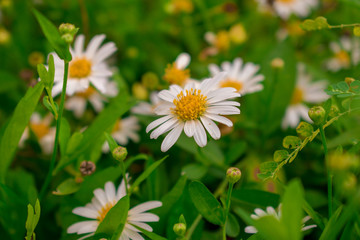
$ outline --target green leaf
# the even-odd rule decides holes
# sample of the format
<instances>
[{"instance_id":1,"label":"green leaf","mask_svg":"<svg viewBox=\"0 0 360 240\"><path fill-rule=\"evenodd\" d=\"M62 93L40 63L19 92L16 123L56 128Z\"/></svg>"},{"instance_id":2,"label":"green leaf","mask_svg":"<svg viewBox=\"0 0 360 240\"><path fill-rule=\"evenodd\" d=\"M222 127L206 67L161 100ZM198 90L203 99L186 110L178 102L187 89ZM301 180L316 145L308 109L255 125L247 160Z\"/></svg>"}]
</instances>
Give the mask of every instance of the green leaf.
<instances>
[{"instance_id":1,"label":"green leaf","mask_svg":"<svg viewBox=\"0 0 360 240\"><path fill-rule=\"evenodd\" d=\"M37 200L35 206L35 213L33 206L30 204L28 204L28 214L25 226L27 231L25 239L27 240L31 240L35 239L35 235L34 231L38 223L40 216L40 203L38 199Z\"/></svg>"},{"instance_id":2,"label":"green leaf","mask_svg":"<svg viewBox=\"0 0 360 240\"><path fill-rule=\"evenodd\" d=\"M152 240L167 240L167 239L156 234L152 232L150 232L135 225L131 225L133 226L139 230L145 235Z\"/></svg>"},{"instance_id":3,"label":"green leaf","mask_svg":"<svg viewBox=\"0 0 360 240\"><path fill-rule=\"evenodd\" d=\"M68 44L62 39L58 30L48 19L35 9L33 9L33 11L40 25L43 32L47 39L55 50L55 51L60 58L67 61L71 61L72 57L70 53Z\"/></svg>"},{"instance_id":4,"label":"green leaf","mask_svg":"<svg viewBox=\"0 0 360 240\"><path fill-rule=\"evenodd\" d=\"M234 238L239 235L240 231L240 227L238 222L235 216L234 215L230 213L228 217L228 220L226 226L226 234L229 236Z\"/></svg>"},{"instance_id":5,"label":"green leaf","mask_svg":"<svg viewBox=\"0 0 360 240\"><path fill-rule=\"evenodd\" d=\"M0 163L0 181L4 183L6 172L12 161L19 142L22 135L39 100L41 95L44 88L43 82L42 84L41 82L36 84L34 88L29 88L26 94L20 101L16 107L12 116L6 128L3 136L0 143L0 156L1 154Z\"/></svg>"},{"instance_id":6,"label":"green leaf","mask_svg":"<svg viewBox=\"0 0 360 240\"><path fill-rule=\"evenodd\" d=\"M317 29L317 25L315 21L310 19L306 19L303 23L300 24L300 26L303 30L308 31L312 31Z\"/></svg>"},{"instance_id":7,"label":"green leaf","mask_svg":"<svg viewBox=\"0 0 360 240\"><path fill-rule=\"evenodd\" d=\"M263 207L271 206L275 208L279 205L280 196L277 194L260 190L252 189L234 189L232 195L232 201L239 201L240 203L245 202L249 204L252 204Z\"/></svg>"},{"instance_id":8,"label":"green leaf","mask_svg":"<svg viewBox=\"0 0 360 240\"><path fill-rule=\"evenodd\" d=\"M270 215L271 216L266 216L262 217L257 220L254 221L254 225L257 230L258 230L260 235L265 239L270 240L289 240L289 239L293 240L292 238L288 238L287 234L287 230L275 217Z\"/></svg>"},{"instance_id":9,"label":"green leaf","mask_svg":"<svg viewBox=\"0 0 360 240\"><path fill-rule=\"evenodd\" d=\"M186 174L187 177L191 180L198 180L202 178L206 173L208 169L208 168L203 165L194 163L195 164L189 164L183 167L182 172Z\"/></svg>"},{"instance_id":10,"label":"green leaf","mask_svg":"<svg viewBox=\"0 0 360 240\"><path fill-rule=\"evenodd\" d=\"M53 191L53 194L56 195L68 195L77 192L80 188L81 184L76 182L73 178L70 178L64 181L57 187L56 191Z\"/></svg>"},{"instance_id":11,"label":"green leaf","mask_svg":"<svg viewBox=\"0 0 360 240\"><path fill-rule=\"evenodd\" d=\"M70 138L71 131L70 126L67 120L63 117L61 121L61 130L59 134L59 138L60 150L61 155L65 155L66 153L67 146Z\"/></svg>"},{"instance_id":12,"label":"green leaf","mask_svg":"<svg viewBox=\"0 0 360 240\"><path fill-rule=\"evenodd\" d=\"M37 71L39 75L41 81L43 81L44 85L47 86L49 85L49 81L47 69L45 68L44 64L38 64L37 67Z\"/></svg>"},{"instance_id":13,"label":"green leaf","mask_svg":"<svg viewBox=\"0 0 360 240\"><path fill-rule=\"evenodd\" d=\"M129 190L130 193L133 192L134 188L135 188L140 185L140 183L147 179L152 172L169 156L166 156L160 160L157 161L148 167L135 181L131 186Z\"/></svg>"},{"instance_id":14,"label":"green leaf","mask_svg":"<svg viewBox=\"0 0 360 240\"><path fill-rule=\"evenodd\" d=\"M189 191L192 201L199 212L205 219L214 224L219 225L223 225L225 218L224 211L221 206L220 204L212 194L207 188L205 185L198 181L195 181L189 184Z\"/></svg>"},{"instance_id":15,"label":"green leaf","mask_svg":"<svg viewBox=\"0 0 360 240\"><path fill-rule=\"evenodd\" d=\"M117 236L117 238L119 238L124 227L126 222L130 205L129 200L129 196L125 196L119 200L114 207L112 207L106 215L102 222L99 225L95 233L96 234L106 234L110 236L113 236L114 232Z\"/></svg>"},{"instance_id":16,"label":"green leaf","mask_svg":"<svg viewBox=\"0 0 360 240\"><path fill-rule=\"evenodd\" d=\"M80 132L75 132L70 138L66 146L66 155L69 155L73 153L80 144L83 139L83 134Z\"/></svg>"},{"instance_id":17,"label":"green leaf","mask_svg":"<svg viewBox=\"0 0 360 240\"><path fill-rule=\"evenodd\" d=\"M109 145L111 153L112 152L113 152L114 149L119 146L117 143L109 133L105 132L104 133L104 134Z\"/></svg>"},{"instance_id":18,"label":"green leaf","mask_svg":"<svg viewBox=\"0 0 360 240\"><path fill-rule=\"evenodd\" d=\"M277 162L273 161L269 161L261 163L260 168L261 173L266 173L270 172L271 173L277 168L278 164Z\"/></svg>"},{"instance_id":19,"label":"green leaf","mask_svg":"<svg viewBox=\"0 0 360 240\"><path fill-rule=\"evenodd\" d=\"M360 94L360 81L358 80L355 81L350 84L350 86L352 91L357 94Z\"/></svg>"}]
</instances>

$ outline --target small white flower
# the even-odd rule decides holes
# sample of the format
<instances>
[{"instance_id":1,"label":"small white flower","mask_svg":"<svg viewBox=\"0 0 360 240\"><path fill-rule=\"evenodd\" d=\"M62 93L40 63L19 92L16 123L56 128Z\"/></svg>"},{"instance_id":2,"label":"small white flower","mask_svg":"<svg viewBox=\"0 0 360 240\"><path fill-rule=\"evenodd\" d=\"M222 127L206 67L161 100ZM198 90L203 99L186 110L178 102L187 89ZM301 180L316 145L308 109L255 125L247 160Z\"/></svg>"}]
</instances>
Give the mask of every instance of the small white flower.
<instances>
[{"instance_id":1,"label":"small white flower","mask_svg":"<svg viewBox=\"0 0 360 240\"><path fill-rule=\"evenodd\" d=\"M131 111L133 113L143 115L148 115L152 116L156 115L155 110L162 100L158 97L158 93L157 91L153 91L150 95L150 103L146 102L141 102L137 105L132 108Z\"/></svg>"},{"instance_id":2,"label":"small white flower","mask_svg":"<svg viewBox=\"0 0 360 240\"><path fill-rule=\"evenodd\" d=\"M187 53L181 53L176 59L174 63L170 64L169 63L166 69L165 68L165 73L163 77L165 81L166 81L170 84L178 84L176 85L184 86L190 78L190 73L189 69L186 69L190 63L191 59L190 55Z\"/></svg>"},{"instance_id":3,"label":"small white flower","mask_svg":"<svg viewBox=\"0 0 360 240\"><path fill-rule=\"evenodd\" d=\"M294 14L299 17L305 17L309 15L311 11L311 9L317 6L318 4L318 0L274 0L272 4L273 5L269 5L269 1L267 0L256 0L259 4L261 9L265 9L268 10L272 7L275 12L279 16L283 19L287 20L291 15L292 14Z\"/></svg>"},{"instance_id":4,"label":"small white flower","mask_svg":"<svg viewBox=\"0 0 360 240\"><path fill-rule=\"evenodd\" d=\"M299 124L301 117L308 122L312 122L308 115L309 108L304 104L305 102L315 104L320 103L326 100L328 96L324 91L327 85L327 81L324 80L315 82L311 82L311 76L305 72L305 66L302 64L298 64L298 73L296 85L290 104L287 108L285 115L282 122L282 128L285 129L288 127L294 128Z\"/></svg>"},{"instance_id":5,"label":"small white flower","mask_svg":"<svg viewBox=\"0 0 360 240\"><path fill-rule=\"evenodd\" d=\"M227 115L240 114L239 103L234 101L226 101L229 99L241 96L234 88L224 88L214 89L214 86L218 84L225 77L225 73L220 73L214 77L203 80L198 87L192 81L183 88L177 85L172 85L169 90L164 90L159 93L159 97L165 101L159 105L155 111L157 115L162 115L164 116L154 121L147 126L146 133L157 127L150 135L150 138L156 139L164 133L170 131L162 143L161 147L161 151L166 152L169 148L173 146L179 137L183 130L188 137L193 137L196 142L200 147L204 147L207 143L207 136L205 128L214 139L219 139L221 135L218 127L214 121L219 122L231 127L233 125L231 121L220 115Z\"/></svg>"},{"instance_id":6,"label":"small white flower","mask_svg":"<svg viewBox=\"0 0 360 240\"><path fill-rule=\"evenodd\" d=\"M92 219L92 220L83 221L73 224L67 229L67 233L88 234L78 239L84 239L94 235L97 228L111 208L115 206L118 201L126 195L126 192L124 180L123 179L117 190L112 182L106 182L104 190L100 188L94 190L94 196L91 202L86 205L86 206L73 209L73 213L80 216ZM159 221L159 217L154 214L146 212L147 211L162 206L161 201L149 201L138 205L129 210L127 220L124 228L118 240L127 240L131 239L136 240L145 240L139 233L142 232L132 225L134 225L151 232L153 230L146 222L155 222Z\"/></svg>"},{"instance_id":7,"label":"small white flower","mask_svg":"<svg viewBox=\"0 0 360 240\"><path fill-rule=\"evenodd\" d=\"M113 73L105 62L106 59L114 53L117 49L113 42L109 42L100 47L105 38L104 34L98 35L92 38L85 51L84 50L84 35L80 35L75 39L74 49L70 48L72 59L69 64L69 74L67 83L66 94L71 96L75 93L84 91L90 87L90 82L97 90L106 95L106 84ZM55 54L53 54L55 66L55 75L54 86L52 92L53 96L58 95L62 90L64 71L64 62Z\"/></svg>"},{"instance_id":8,"label":"small white flower","mask_svg":"<svg viewBox=\"0 0 360 240\"><path fill-rule=\"evenodd\" d=\"M118 90L116 82L108 82L104 85L106 85L106 90L104 94L99 93L96 89L90 86L84 91L75 93L75 94L67 99L65 104L65 108L74 112L74 115L78 118L82 117L86 109L87 102L89 102L97 113L101 112L104 107L104 102L107 102L107 97L113 97L118 94Z\"/></svg>"},{"instance_id":9,"label":"small white flower","mask_svg":"<svg viewBox=\"0 0 360 240\"><path fill-rule=\"evenodd\" d=\"M264 209L256 208L253 215L252 213L250 217L255 220L257 220L265 216L272 216L279 221L280 221L281 217L281 204L280 204L277 211L272 207L270 206L266 208L266 211L262 210ZM307 216L302 219L302 231L306 231L306 230L317 227L317 225L311 225L305 226L305 223L312 218L309 216ZM252 234L253 234L258 232L256 228L253 226L247 226L244 231L247 233Z\"/></svg>"},{"instance_id":10,"label":"small white flower","mask_svg":"<svg viewBox=\"0 0 360 240\"><path fill-rule=\"evenodd\" d=\"M330 44L330 48L334 54L334 56L326 62L326 67L330 70L334 72L338 71L341 69L348 69L351 65L356 66L360 61L360 42L358 38L351 38L346 36L341 38L339 43L335 42L331 42Z\"/></svg>"},{"instance_id":11,"label":"small white flower","mask_svg":"<svg viewBox=\"0 0 360 240\"><path fill-rule=\"evenodd\" d=\"M213 77L220 72L223 71L227 73L226 79L220 81L217 86L218 88L225 87L232 87L236 89L242 96L246 94L257 92L262 90L264 86L260 83L264 80L264 76L260 74L256 75L259 69L259 66L249 62L249 63L244 64L242 58L236 58L233 63L227 62L223 62L220 67L214 64L209 64L209 70Z\"/></svg>"},{"instance_id":12,"label":"small white flower","mask_svg":"<svg viewBox=\"0 0 360 240\"><path fill-rule=\"evenodd\" d=\"M138 122L138 120L135 116L132 116L119 120L115 123L114 127L111 133L112 137L121 145L124 146L128 144L130 138L133 142L139 142L140 138L138 134L139 129L140 131L140 126ZM102 149L104 153L109 151L109 147L107 142L105 142Z\"/></svg>"},{"instance_id":13,"label":"small white flower","mask_svg":"<svg viewBox=\"0 0 360 240\"><path fill-rule=\"evenodd\" d=\"M51 127L51 123L53 120L53 118L51 114L49 114L43 118L41 116L39 113L34 112L31 117L29 125L31 130L34 134L38 141L43 153L47 154L51 154L53 151L56 129L55 127ZM20 140L19 145L21 147L25 146L24 145L25 140L29 138L30 134L28 126L24 131L24 132Z\"/></svg>"}]
</instances>

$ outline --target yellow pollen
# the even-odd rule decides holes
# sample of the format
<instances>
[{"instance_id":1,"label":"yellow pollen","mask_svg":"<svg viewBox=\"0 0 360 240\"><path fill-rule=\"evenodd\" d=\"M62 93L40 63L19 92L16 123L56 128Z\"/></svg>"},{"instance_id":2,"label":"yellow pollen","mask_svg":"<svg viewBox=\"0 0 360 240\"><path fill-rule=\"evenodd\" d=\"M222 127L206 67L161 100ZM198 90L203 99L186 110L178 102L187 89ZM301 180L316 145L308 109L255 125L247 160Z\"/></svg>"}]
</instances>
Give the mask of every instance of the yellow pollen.
<instances>
[{"instance_id":1,"label":"yellow pollen","mask_svg":"<svg viewBox=\"0 0 360 240\"><path fill-rule=\"evenodd\" d=\"M341 63L345 65L349 65L350 63L350 57L348 53L346 51L342 50L338 52L337 52L335 56Z\"/></svg>"},{"instance_id":2,"label":"yellow pollen","mask_svg":"<svg viewBox=\"0 0 360 240\"><path fill-rule=\"evenodd\" d=\"M100 222L104 221L103 220L106 216L110 209L114 206L116 202L115 201L113 202L109 202L98 211L98 215L97 220Z\"/></svg>"},{"instance_id":3,"label":"yellow pollen","mask_svg":"<svg viewBox=\"0 0 360 240\"><path fill-rule=\"evenodd\" d=\"M295 88L291 101L291 104L298 104L302 102L303 100L303 94L304 96L303 90L299 88Z\"/></svg>"},{"instance_id":4,"label":"yellow pollen","mask_svg":"<svg viewBox=\"0 0 360 240\"><path fill-rule=\"evenodd\" d=\"M163 79L167 81L170 84L176 84L182 86L184 85L186 80L190 77L190 70L188 69L183 69L185 70L179 69L177 68L176 63L172 63L174 64L168 64L167 68L165 69L165 73L163 77Z\"/></svg>"},{"instance_id":5,"label":"yellow pollen","mask_svg":"<svg viewBox=\"0 0 360 240\"><path fill-rule=\"evenodd\" d=\"M275 0L281 3L284 3L289 4L294 2L294 0Z\"/></svg>"},{"instance_id":6,"label":"yellow pollen","mask_svg":"<svg viewBox=\"0 0 360 240\"><path fill-rule=\"evenodd\" d=\"M230 37L227 31L221 31L217 33L215 42L215 46L218 50L223 51L225 51L229 49L230 45Z\"/></svg>"},{"instance_id":7,"label":"yellow pollen","mask_svg":"<svg viewBox=\"0 0 360 240\"><path fill-rule=\"evenodd\" d=\"M184 91L183 91L177 95L177 99L174 99L173 103L175 104L175 108L172 108L171 110L173 114L177 115L178 119L182 120L183 121L194 120L198 119L205 113L207 105L207 101L206 99L207 97L201 94L201 90L192 89L190 90L186 90L186 95L184 95Z\"/></svg>"},{"instance_id":8,"label":"yellow pollen","mask_svg":"<svg viewBox=\"0 0 360 240\"><path fill-rule=\"evenodd\" d=\"M30 125L31 129L37 138L40 139L44 137L44 136L48 134L50 129L48 125L43 123L31 123Z\"/></svg>"},{"instance_id":9,"label":"yellow pollen","mask_svg":"<svg viewBox=\"0 0 360 240\"><path fill-rule=\"evenodd\" d=\"M241 82L230 78L220 82L220 87L222 88L227 87L231 87L236 89L238 93L239 92L240 92L243 87L243 86L242 82Z\"/></svg>"},{"instance_id":10,"label":"yellow pollen","mask_svg":"<svg viewBox=\"0 0 360 240\"><path fill-rule=\"evenodd\" d=\"M82 97L86 99L87 99L95 93L98 92L94 89L96 88L94 88L90 86L91 87L88 87L85 91L76 93L76 96Z\"/></svg>"},{"instance_id":11,"label":"yellow pollen","mask_svg":"<svg viewBox=\"0 0 360 240\"><path fill-rule=\"evenodd\" d=\"M91 67L92 65L90 61L85 58L76 58L70 62L69 70L69 74L70 78L77 78L79 79L84 78L90 75L91 71Z\"/></svg>"},{"instance_id":12,"label":"yellow pollen","mask_svg":"<svg viewBox=\"0 0 360 240\"><path fill-rule=\"evenodd\" d=\"M121 120L117 120L112 130L112 133L119 131L121 128L122 127Z\"/></svg>"}]
</instances>

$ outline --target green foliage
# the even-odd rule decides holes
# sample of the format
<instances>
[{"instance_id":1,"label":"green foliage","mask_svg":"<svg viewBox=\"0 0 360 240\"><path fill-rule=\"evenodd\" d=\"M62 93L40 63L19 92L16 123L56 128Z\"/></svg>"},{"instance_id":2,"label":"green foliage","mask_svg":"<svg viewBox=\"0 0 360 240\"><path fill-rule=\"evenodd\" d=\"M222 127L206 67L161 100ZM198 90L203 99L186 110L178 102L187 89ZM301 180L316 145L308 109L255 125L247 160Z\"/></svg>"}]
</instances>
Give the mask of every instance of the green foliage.
<instances>
[{"instance_id":1,"label":"green foliage","mask_svg":"<svg viewBox=\"0 0 360 240\"><path fill-rule=\"evenodd\" d=\"M57 190L52 193L55 195L66 195L71 194L77 192L80 188L81 184L75 181L75 179L71 178L69 178L61 183L56 189Z\"/></svg>"},{"instance_id":2,"label":"green foliage","mask_svg":"<svg viewBox=\"0 0 360 240\"><path fill-rule=\"evenodd\" d=\"M40 203L38 199L36 200L35 209L30 203L28 206L28 214L26 222L26 229L27 231L25 239L28 240L34 240L36 239L35 234L35 229L39 221L40 217Z\"/></svg>"},{"instance_id":3,"label":"green foliage","mask_svg":"<svg viewBox=\"0 0 360 240\"><path fill-rule=\"evenodd\" d=\"M303 30L307 31L320 30L329 28L330 26L328 23L326 18L324 17L317 17L315 20L307 19L300 25Z\"/></svg>"},{"instance_id":4,"label":"green foliage","mask_svg":"<svg viewBox=\"0 0 360 240\"><path fill-rule=\"evenodd\" d=\"M340 98L345 98L359 96L360 94L360 81L358 80L351 82L350 87L349 84L343 81L329 86L327 90L325 90L327 94L332 96L336 96Z\"/></svg>"}]
</instances>

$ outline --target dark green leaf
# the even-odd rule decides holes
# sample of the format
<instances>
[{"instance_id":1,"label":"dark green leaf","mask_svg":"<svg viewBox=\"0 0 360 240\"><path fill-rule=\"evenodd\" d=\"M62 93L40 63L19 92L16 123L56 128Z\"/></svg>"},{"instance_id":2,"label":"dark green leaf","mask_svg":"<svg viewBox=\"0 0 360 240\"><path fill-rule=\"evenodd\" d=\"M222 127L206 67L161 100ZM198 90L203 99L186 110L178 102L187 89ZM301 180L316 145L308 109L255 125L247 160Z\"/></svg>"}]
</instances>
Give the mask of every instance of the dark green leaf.
<instances>
[{"instance_id":1,"label":"dark green leaf","mask_svg":"<svg viewBox=\"0 0 360 240\"><path fill-rule=\"evenodd\" d=\"M53 194L56 195L68 195L77 192L80 188L81 184L76 182L73 178L70 178L64 181L57 187L56 191L53 191Z\"/></svg>"},{"instance_id":2,"label":"dark green leaf","mask_svg":"<svg viewBox=\"0 0 360 240\"><path fill-rule=\"evenodd\" d=\"M206 173L208 169L208 168L203 165L199 164L189 164L185 166L184 166L182 170L190 180L198 180L202 178Z\"/></svg>"},{"instance_id":3,"label":"dark green leaf","mask_svg":"<svg viewBox=\"0 0 360 240\"><path fill-rule=\"evenodd\" d=\"M252 204L263 207L271 206L275 208L279 205L280 196L277 194L269 192L253 189L235 189L234 191L233 189L232 197L233 201L237 201L244 202L251 204Z\"/></svg>"},{"instance_id":4,"label":"dark green leaf","mask_svg":"<svg viewBox=\"0 0 360 240\"><path fill-rule=\"evenodd\" d=\"M233 237L233 238L239 235L240 231L240 227L238 222L236 218L233 214L230 213L228 217L228 220L226 226L226 234L231 237Z\"/></svg>"}]
</instances>

